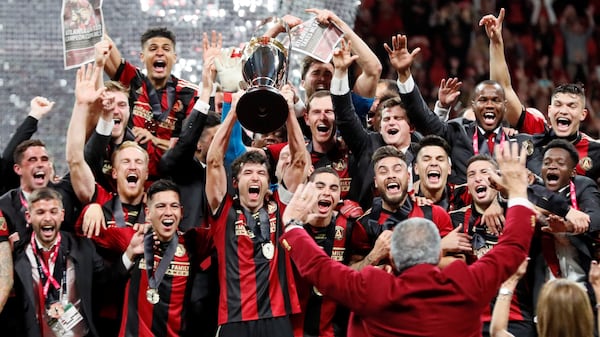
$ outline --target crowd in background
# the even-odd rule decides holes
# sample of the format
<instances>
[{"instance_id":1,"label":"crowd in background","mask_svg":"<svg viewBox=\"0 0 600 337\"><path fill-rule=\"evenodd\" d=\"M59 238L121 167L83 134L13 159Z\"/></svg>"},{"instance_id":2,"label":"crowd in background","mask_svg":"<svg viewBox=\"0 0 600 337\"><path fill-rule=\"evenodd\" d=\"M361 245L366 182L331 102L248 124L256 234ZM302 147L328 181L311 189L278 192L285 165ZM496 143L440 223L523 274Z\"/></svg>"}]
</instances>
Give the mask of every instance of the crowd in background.
<instances>
[{"instance_id":1,"label":"crowd in background","mask_svg":"<svg viewBox=\"0 0 600 337\"><path fill-rule=\"evenodd\" d=\"M454 110L457 115L462 107L466 107L475 84L489 77L489 52L485 32L477 27L477 23L482 16L506 8L509 14L505 21L504 34L506 53L514 88L524 104L538 109L544 114L554 86L561 83L579 82L584 84L590 113L583 127L588 134L596 137L600 136L600 1L585 1L543 0L521 1L517 0L433 1L420 0L415 1L369 0L362 1L354 29L371 47L382 61L383 67L382 78L393 78L393 72L388 63L383 45L392 34L401 31L411 37L411 47L421 47L422 51L412 73L420 84L422 94L431 105L435 102L440 79L457 76L463 83L459 108Z\"/></svg>"}]
</instances>

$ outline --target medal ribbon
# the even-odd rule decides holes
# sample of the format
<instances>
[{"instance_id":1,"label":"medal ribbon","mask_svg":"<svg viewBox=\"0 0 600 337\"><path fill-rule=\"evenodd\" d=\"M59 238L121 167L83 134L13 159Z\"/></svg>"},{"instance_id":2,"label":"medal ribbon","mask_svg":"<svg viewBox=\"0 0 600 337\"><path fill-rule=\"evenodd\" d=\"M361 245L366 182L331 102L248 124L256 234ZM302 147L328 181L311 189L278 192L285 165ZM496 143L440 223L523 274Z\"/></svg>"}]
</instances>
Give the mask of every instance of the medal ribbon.
<instances>
[{"instance_id":1,"label":"medal ribbon","mask_svg":"<svg viewBox=\"0 0 600 337\"><path fill-rule=\"evenodd\" d=\"M570 188L570 195L571 205L575 210L579 210L578 205L576 198L576 195L575 186L572 180L569 182Z\"/></svg>"},{"instance_id":2,"label":"medal ribbon","mask_svg":"<svg viewBox=\"0 0 600 337\"><path fill-rule=\"evenodd\" d=\"M178 243L178 239L177 234L172 238L159 263L154 273L153 274L154 266L154 243L153 232L149 232L144 238L144 257L146 264L146 269L149 287L153 289L157 289L174 257Z\"/></svg>"},{"instance_id":3,"label":"medal ribbon","mask_svg":"<svg viewBox=\"0 0 600 337\"><path fill-rule=\"evenodd\" d=\"M117 227L121 228L126 227L125 214L123 210L123 206L118 195L113 195L113 205L112 209L113 215L114 220L117 225ZM136 218L136 222L141 224L145 223L145 216L144 212L143 207L141 207ZM126 218L129 218L128 214Z\"/></svg>"},{"instance_id":4,"label":"medal ribbon","mask_svg":"<svg viewBox=\"0 0 600 337\"><path fill-rule=\"evenodd\" d=\"M31 244L33 252L38 262L38 269L40 276L40 280L43 285L43 295L46 299L48 294L50 285L52 285L56 290L60 290L60 284L50 272L49 267L50 264L54 264L56 267L56 261L58 256L58 252L61 242L61 236L59 232L56 242L51 253L51 262L46 263L40 256L41 253L38 251L37 244L35 240L35 233L32 233L31 240ZM46 277L46 282L42 281Z\"/></svg>"},{"instance_id":5,"label":"medal ribbon","mask_svg":"<svg viewBox=\"0 0 600 337\"><path fill-rule=\"evenodd\" d=\"M163 111L162 106L162 97L158 97L157 91L154 87L150 82L148 78L144 78L144 80L148 95L149 103L152 108L153 118L161 122L165 120L169 114L174 104L176 91L175 89L176 83L173 83L171 79L168 81L165 89L167 94L167 109Z\"/></svg>"},{"instance_id":6,"label":"medal ribbon","mask_svg":"<svg viewBox=\"0 0 600 337\"><path fill-rule=\"evenodd\" d=\"M475 127L475 131L474 131L472 140L474 153L475 155L479 154L478 131L479 133L478 127ZM505 140L505 134L502 129L500 129L501 137L500 142L500 146L502 147ZM492 155L492 153L489 154Z\"/></svg>"},{"instance_id":7,"label":"medal ribbon","mask_svg":"<svg viewBox=\"0 0 600 337\"><path fill-rule=\"evenodd\" d=\"M242 207L247 227L251 230L258 239L259 243L263 243L270 242L270 225L269 216L267 212L264 208L260 208L259 213L259 225L257 225L255 219L249 211Z\"/></svg>"}]
</instances>

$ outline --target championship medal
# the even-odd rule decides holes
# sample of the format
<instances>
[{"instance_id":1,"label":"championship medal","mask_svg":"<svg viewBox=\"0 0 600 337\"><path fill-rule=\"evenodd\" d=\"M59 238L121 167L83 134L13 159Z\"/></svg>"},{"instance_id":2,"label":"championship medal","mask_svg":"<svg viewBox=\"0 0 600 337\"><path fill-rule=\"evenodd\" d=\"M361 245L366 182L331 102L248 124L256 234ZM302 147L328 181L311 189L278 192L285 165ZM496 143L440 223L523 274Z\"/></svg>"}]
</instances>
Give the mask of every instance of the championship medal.
<instances>
[{"instance_id":1,"label":"championship medal","mask_svg":"<svg viewBox=\"0 0 600 337\"><path fill-rule=\"evenodd\" d=\"M273 259L274 255L274 246L271 242L267 242L262 245L262 252L264 257L270 260Z\"/></svg>"},{"instance_id":2,"label":"championship medal","mask_svg":"<svg viewBox=\"0 0 600 337\"><path fill-rule=\"evenodd\" d=\"M146 292L146 298L148 302L154 305L158 303L160 301L160 297L158 292L157 289L152 288L148 288Z\"/></svg>"}]
</instances>

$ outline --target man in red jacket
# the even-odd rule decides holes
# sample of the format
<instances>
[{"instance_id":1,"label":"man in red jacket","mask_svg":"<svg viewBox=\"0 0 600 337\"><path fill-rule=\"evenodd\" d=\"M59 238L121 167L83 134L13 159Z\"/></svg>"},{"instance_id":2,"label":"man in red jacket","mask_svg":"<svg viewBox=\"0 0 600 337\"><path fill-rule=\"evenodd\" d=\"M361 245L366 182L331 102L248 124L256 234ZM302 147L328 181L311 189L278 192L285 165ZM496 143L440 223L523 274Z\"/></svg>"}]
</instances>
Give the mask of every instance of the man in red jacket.
<instances>
[{"instance_id":1,"label":"man in red jacket","mask_svg":"<svg viewBox=\"0 0 600 337\"><path fill-rule=\"evenodd\" d=\"M321 292L353 310L347 332L351 336L481 336L480 314L495 295L504 279L514 273L527 254L534 228L535 218L531 203L527 200L527 176L525 168L526 152L518 153L517 144L504 144L502 149L497 146L496 155L502 174L501 178L494 173L491 178L498 187L504 189L509 196L505 230L496 247L472 265L467 265L462 261L455 261L443 269L437 267L441 255L440 238L437 227L427 219L416 218L403 221L394 228L390 255L398 274L390 274L380 269L369 266L358 272L331 260L298 225L311 219L314 215L309 213L316 194L311 183L298 189L283 215L283 220L286 224L285 234L281 238L282 245L287 249L300 274L316 286Z\"/></svg>"}]
</instances>

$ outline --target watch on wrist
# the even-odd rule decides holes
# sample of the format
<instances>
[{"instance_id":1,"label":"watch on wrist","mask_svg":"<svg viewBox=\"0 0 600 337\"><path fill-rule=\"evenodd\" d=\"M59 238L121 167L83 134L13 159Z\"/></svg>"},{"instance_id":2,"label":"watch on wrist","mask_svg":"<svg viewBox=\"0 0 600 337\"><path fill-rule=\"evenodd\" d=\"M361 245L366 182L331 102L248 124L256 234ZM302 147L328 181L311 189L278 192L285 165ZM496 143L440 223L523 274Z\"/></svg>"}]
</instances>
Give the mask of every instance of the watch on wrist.
<instances>
[{"instance_id":1,"label":"watch on wrist","mask_svg":"<svg viewBox=\"0 0 600 337\"><path fill-rule=\"evenodd\" d=\"M286 227L291 226L298 226L303 227L304 225L305 224L301 221L296 219L291 219L286 223Z\"/></svg>"},{"instance_id":2,"label":"watch on wrist","mask_svg":"<svg viewBox=\"0 0 600 337\"><path fill-rule=\"evenodd\" d=\"M498 295L505 296L511 296L513 295L513 291L507 288L503 287L501 288L500 289Z\"/></svg>"}]
</instances>

